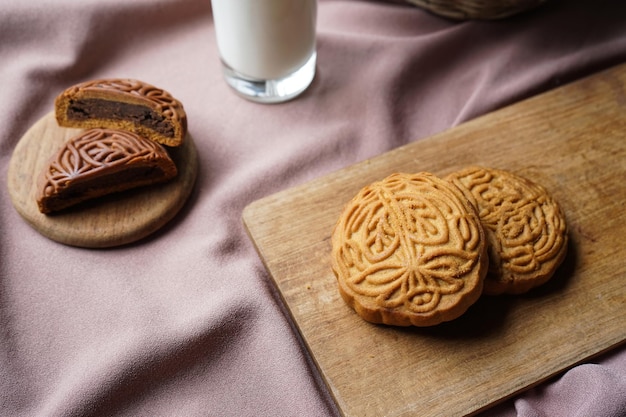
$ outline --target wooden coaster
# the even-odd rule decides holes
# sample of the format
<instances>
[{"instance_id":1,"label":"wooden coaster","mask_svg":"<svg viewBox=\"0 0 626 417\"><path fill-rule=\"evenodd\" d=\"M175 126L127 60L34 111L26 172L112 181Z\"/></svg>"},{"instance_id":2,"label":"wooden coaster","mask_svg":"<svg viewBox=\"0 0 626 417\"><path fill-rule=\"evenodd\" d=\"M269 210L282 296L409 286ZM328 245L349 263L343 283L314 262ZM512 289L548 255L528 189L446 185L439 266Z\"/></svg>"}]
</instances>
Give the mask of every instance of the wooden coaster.
<instances>
[{"instance_id":1,"label":"wooden coaster","mask_svg":"<svg viewBox=\"0 0 626 417\"><path fill-rule=\"evenodd\" d=\"M154 232L171 220L182 207L193 189L198 169L197 152L191 136L187 135L183 144L178 148L169 148L169 152L179 171L178 176L170 182L135 189L102 197L55 214L45 215L39 212L36 200L37 179L46 168L52 156L61 149L66 141L78 134L82 130L59 127L51 111L32 126L19 141L12 155L8 171L8 188L13 204L20 215L39 232L50 239L69 245L92 248L100 248L117 246L133 242L143 238Z\"/></svg>"}]
</instances>

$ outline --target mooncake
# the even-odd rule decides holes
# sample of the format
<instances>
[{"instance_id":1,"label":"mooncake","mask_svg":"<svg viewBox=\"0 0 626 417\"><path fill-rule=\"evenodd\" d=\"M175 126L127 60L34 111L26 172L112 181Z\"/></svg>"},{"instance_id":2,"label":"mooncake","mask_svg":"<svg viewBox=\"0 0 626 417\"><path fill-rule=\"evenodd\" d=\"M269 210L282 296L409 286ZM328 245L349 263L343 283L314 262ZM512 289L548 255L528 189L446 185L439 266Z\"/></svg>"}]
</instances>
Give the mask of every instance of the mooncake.
<instances>
[{"instance_id":1,"label":"mooncake","mask_svg":"<svg viewBox=\"0 0 626 417\"><path fill-rule=\"evenodd\" d=\"M523 293L548 281L565 258L568 241L566 219L559 205L545 188L527 179L508 171L474 166L450 174L446 178L462 190L476 207L487 238L490 264L484 287L484 293L489 295Z\"/></svg>"},{"instance_id":2,"label":"mooncake","mask_svg":"<svg viewBox=\"0 0 626 417\"><path fill-rule=\"evenodd\" d=\"M396 173L364 187L344 207L332 232L331 266L338 283L339 292L344 300L360 317L369 322L400 326L431 326L460 317L481 295L488 264L484 233L475 209L461 191L450 183L429 173L422 172L414 174Z\"/></svg>"},{"instance_id":3,"label":"mooncake","mask_svg":"<svg viewBox=\"0 0 626 417\"><path fill-rule=\"evenodd\" d=\"M155 142L130 132L107 129L89 129L70 139L51 160L39 180L37 200L39 211L46 214L62 210L82 202L116 192L166 181L177 176L177 167L163 146Z\"/></svg>"},{"instance_id":4,"label":"mooncake","mask_svg":"<svg viewBox=\"0 0 626 417\"><path fill-rule=\"evenodd\" d=\"M164 90L138 80L128 79L98 79L71 86L56 97L55 104L55 115L59 126L85 129L96 128L107 128L132 132L167 146L174 147L182 144L187 132L187 117L182 104L169 93Z\"/></svg>"}]
</instances>

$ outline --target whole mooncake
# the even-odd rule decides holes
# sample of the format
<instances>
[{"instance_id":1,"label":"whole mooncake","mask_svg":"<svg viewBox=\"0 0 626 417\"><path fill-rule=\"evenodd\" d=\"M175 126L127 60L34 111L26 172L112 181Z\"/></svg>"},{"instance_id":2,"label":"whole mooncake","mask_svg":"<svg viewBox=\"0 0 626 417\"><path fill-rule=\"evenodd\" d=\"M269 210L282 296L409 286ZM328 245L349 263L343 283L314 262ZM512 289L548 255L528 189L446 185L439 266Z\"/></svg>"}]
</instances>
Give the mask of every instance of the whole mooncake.
<instances>
[{"instance_id":1,"label":"whole mooncake","mask_svg":"<svg viewBox=\"0 0 626 417\"><path fill-rule=\"evenodd\" d=\"M484 234L477 213L461 191L448 182L428 173L409 174L397 173L363 188L344 208L332 232L332 268L338 280L339 291L344 301L366 321L401 326L430 326L459 317L480 297L488 264Z\"/></svg>"},{"instance_id":2,"label":"whole mooncake","mask_svg":"<svg viewBox=\"0 0 626 417\"><path fill-rule=\"evenodd\" d=\"M53 157L40 178L37 202L40 212L47 213L58 211L97 197L138 187L167 181L177 175L177 168L165 149L158 143L129 132L106 129L89 129L70 139L58 153Z\"/></svg>"},{"instance_id":3,"label":"whole mooncake","mask_svg":"<svg viewBox=\"0 0 626 417\"><path fill-rule=\"evenodd\" d=\"M565 217L559 205L543 187L508 171L481 167L469 167L445 177L462 189L477 208L487 239L490 264L484 287L485 294L520 294L547 282L564 259L567 251L568 238Z\"/></svg>"},{"instance_id":4,"label":"whole mooncake","mask_svg":"<svg viewBox=\"0 0 626 417\"><path fill-rule=\"evenodd\" d=\"M169 93L161 89L138 80L126 79L99 79L75 85L62 92L55 100L55 115L59 126L87 129L94 128L108 128L133 132L167 146L178 146L182 144L187 132L187 117L182 104Z\"/></svg>"}]
</instances>

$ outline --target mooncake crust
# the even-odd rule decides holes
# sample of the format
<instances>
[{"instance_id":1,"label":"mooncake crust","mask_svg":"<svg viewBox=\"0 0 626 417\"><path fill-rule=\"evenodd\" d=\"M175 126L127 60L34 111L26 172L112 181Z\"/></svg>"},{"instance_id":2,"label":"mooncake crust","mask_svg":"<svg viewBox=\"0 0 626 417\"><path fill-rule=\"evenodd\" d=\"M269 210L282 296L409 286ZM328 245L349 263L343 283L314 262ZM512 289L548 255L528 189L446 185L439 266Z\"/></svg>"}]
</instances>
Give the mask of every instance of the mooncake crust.
<instances>
[{"instance_id":1,"label":"mooncake crust","mask_svg":"<svg viewBox=\"0 0 626 417\"><path fill-rule=\"evenodd\" d=\"M342 299L361 317L368 322L402 326L430 326L459 317L480 297L488 263L484 235L475 209L458 189L451 184L431 174L422 172L416 174L396 173L362 188L354 198L346 204L333 230L331 241L332 246L331 263Z\"/></svg>"},{"instance_id":2,"label":"mooncake crust","mask_svg":"<svg viewBox=\"0 0 626 417\"><path fill-rule=\"evenodd\" d=\"M55 115L59 126L85 129L96 128L108 128L133 132L167 146L174 147L182 144L187 132L187 117L182 103L166 91L139 80L138 79L101 79L93 80L71 86L57 96L55 100Z\"/></svg>"},{"instance_id":3,"label":"mooncake crust","mask_svg":"<svg viewBox=\"0 0 626 417\"><path fill-rule=\"evenodd\" d=\"M68 141L51 160L39 179L37 201L39 211L46 214L59 211L91 199L126 190L167 181L177 175L177 167L165 149L160 144L130 132L107 129L90 129L79 134Z\"/></svg>"},{"instance_id":4,"label":"mooncake crust","mask_svg":"<svg viewBox=\"0 0 626 417\"><path fill-rule=\"evenodd\" d=\"M490 263L484 286L484 293L489 295L508 294L521 294L546 283L553 275L566 256L568 243L568 237L566 219L560 206L544 187L509 171L478 166L472 166L450 174L446 178L462 190L477 209L487 238Z\"/></svg>"}]
</instances>

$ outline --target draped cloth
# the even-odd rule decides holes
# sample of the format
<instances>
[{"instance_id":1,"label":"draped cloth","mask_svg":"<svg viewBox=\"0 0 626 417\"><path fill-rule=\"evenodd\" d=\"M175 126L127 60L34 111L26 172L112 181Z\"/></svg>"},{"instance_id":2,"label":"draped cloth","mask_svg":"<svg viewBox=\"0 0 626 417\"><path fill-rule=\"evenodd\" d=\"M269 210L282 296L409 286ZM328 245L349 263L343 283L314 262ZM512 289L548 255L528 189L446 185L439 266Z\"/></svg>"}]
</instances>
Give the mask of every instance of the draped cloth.
<instances>
[{"instance_id":1,"label":"draped cloth","mask_svg":"<svg viewBox=\"0 0 626 417\"><path fill-rule=\"evenodd\" d=\"M550 0L537 9L499 21L452 21L398 1L319 0L316 79L304 95L289 103L263 106L233 95L222 79L209 0L3 0L0 4L0 248L0 416L334 416L340 414L275 294L269 277L242 225L241 212L248 203L457 125L465 121L626 61L626 5L614 1ZM190 132L198 150L200 170L195 189L183 210L160 231L134 244L103 250L70 247L50 240L31 228L12 207L6 181L11 152L27 129L52 109L55 95L74 83L105 77L136 78L165 89L183 102L188 115ZM480 414L491 417L587 416L608 417L626 415L626 348L621 347L574 367Z\"/></svg>"}]
</instances>

